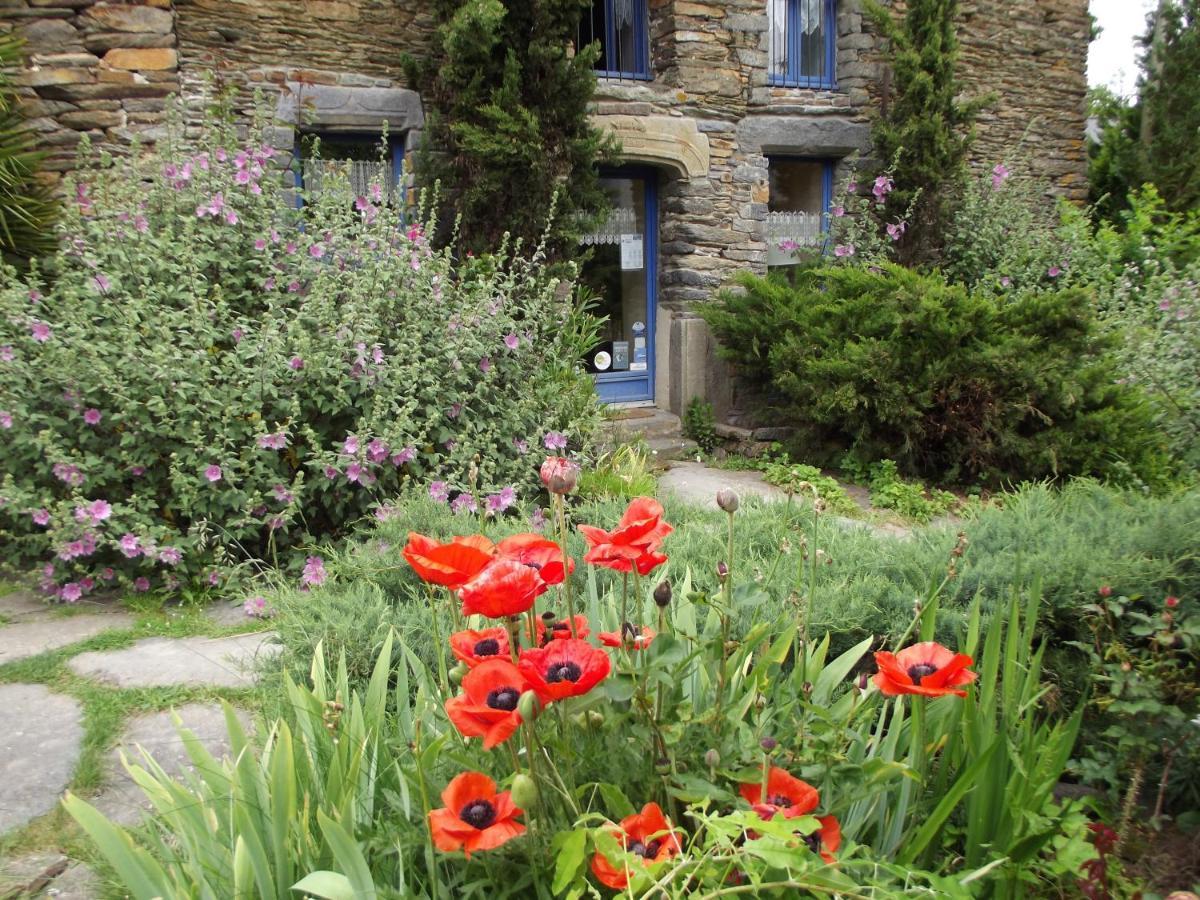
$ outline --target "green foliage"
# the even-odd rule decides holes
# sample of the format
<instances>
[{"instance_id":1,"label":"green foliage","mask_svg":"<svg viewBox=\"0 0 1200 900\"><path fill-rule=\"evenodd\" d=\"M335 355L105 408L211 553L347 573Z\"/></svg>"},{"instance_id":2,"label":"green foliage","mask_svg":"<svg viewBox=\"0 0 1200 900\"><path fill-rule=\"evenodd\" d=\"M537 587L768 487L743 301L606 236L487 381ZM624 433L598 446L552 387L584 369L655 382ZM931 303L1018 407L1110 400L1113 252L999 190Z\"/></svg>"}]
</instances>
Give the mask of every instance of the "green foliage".
<instances>
[{"instance_id":1,"label":"green foliage","mask_svg":"<svg viewBox=\"0 0 1200 900\"><path fill-rule=\"evenodd\" d=\"M432 45L421 61L405 60L408 78L427 103L426 146L418 160L417 176L425 185L440 181L443 223L456 224L457 244L464 250L478 253L496 250L507 232L528 247L538 244L549 226L548 249L553 256L574 254L577 237L608 204L598 182L597 164L615 159L616 146L590 123L587 109L595 88L596 46L570 51L586 4L580 0L550 0L533 4L519 0L440 0L432 5L436 24Z\"/></svg>"},{"instance_id":2,"label":"green foliage","mask_svg":"<svg viewBox=\"0 0 1200 900\"><path fill-rule=\"evenodd\" d=\"M601 454L581 472L578 485L578 495L585 500L628 499L655 494L656 480L651 468L650 453L643 442L623 444L615 449Z\"/></svg>"},{"instance_id":3,"label":"green foliage","mask_svg":"<svg viewBox=\"0 0 1200 900\"><path fill-rule=\"evenodd\" d=\"M1200 710L1200 619L1195 614L1195 598L1112 596L1110 587L1104 586L1097 601L1086 608L1091 640L1077 645L1088 654L1097 687L1093 702L1105 724L1082 748L1083 756L1075 765L1083 780L1108 788L1117 802L1125 795L1124 814L1128 815L1144 784L1157 784L1152 816L1156 821L1167 811L1200 808L1196 777L1200 770L1191 747Z\"/></svg>"},{"instance_id":4,"label":"green foliage","mask_svg":"<svg viewBox=\"0 0 1200 900\"><path fill-rule=\"evenodd\" d=\"M504 489L540 490L527 448L555 429L584 446L599 415L591 380L574 365L594 336L594 321L542 264L511 252L456 261L450 250L433 250L420 223L405 223L388 203L351 195L344 176L329 175L299 213L273 183L277 156L258 133L243 145L217 112L186 151L169 139L147 157L84 169L65 219L67 243L25 277L7 269L0 277L0 452L6 463L0 490L0 559L19 567L51 562L44 587L70 601L105 577L136 588L173 588L191 576L216 585L246 556L277 559L277 553L339 532L373 511L380 516L403 484L434 482L468 506Z\"/></svg>"},{"instance_id":5,"label":"green foliage","mask_svg":"<svg viewBox=\"0 0 1200 900\"><path fill-rule=\"evenodd\" d=\"M1144 183L1139 141L1141 117L1141 105L1115 94L1105 86L1093 87L1089 93L1089 115L1096 120L1100 129L1099 140L1088 143L1088 165L1089 199L1096 218L1100 222L1113 222L1129 207L1129 198L1135 188Z\"/></svg>"},{"instance_id":6,"label":"green foliage","mask_svg":"<svg viewBox=\"0 0 1200 900\"><path fill-rule=\"evenodd\" d=\"M957 502L955 495L944 490L930 489L918 482L901 479L895 461L883 460L869 465L869 481L872 505L879 508L894 510L904 517L920 523L927 523L937 516L949 511Z\"/></svg>"},{"instance_id":7,"label":"green foliage","mask_svg":"<svg viewBox=\"0 0 1200 900\"><path fill-rule=\"evenodd\" d=\"M876 159L894 161L890 177L895 189L876 194L881 206L880 219L904 221L910 226L898 242L900 258L904 263L924 263L936 258L941 237L962 182L973 135L973 122L985 101L963 102L956 72L959 58L958 27L959 0L910 0L899 23L890 9L870 0L863 8L890 43L891 91L885 110L873 125L872 137Z\"/></svg>"},{"instance_id":8,"label":"green foliage","mask_svg":"<svg viewBox=\"0 0 1200 900\"><path fill-rule=\"evenodd\" d=\"M902 471L941 480L986 481L1080 474L1161 480L1166 459L1150 426L1150 413L1138 391L1112 383L1110 341L1099 333L1086 294L1076 290L1026 295L1007 301L892 265L870 270L849 267L800 270L791 283L743 275L739 292L727 291L700 311L742 373L773 391L787 420L799 426L814 458L850 449L862 460L895 459Z\"/></svg>"},{"instance_id":9,"label":"green foliage","mask_svg":"<svg viewBox=\"0 0 1200 900\"><path fill-rule=\"evenodd\" d=\"M714 411L711 403L699 397L694 397L689 403L685 409L682 421L682 431L684 436L696 442L702 452L708 454L714 450L719 440L715 428L716 423Z\"/></svg>"},{"instance_id":10,"label":"green foliage","mask_svg":"<svg viewBox=\"0 0 1200 900\"><path fill-rule=\"evenodd\" d=\"M836 515L853 517L862 513L859 507L835 478L824 474L820 469L810 465L790 462L788 454L784 453L774 458L764 458L762 466L765 481L783 489L790 497L797 496L803 501L821 501L824 509Z\"/></svg>"},{"instance_id":11,"label":"green foliage","mask_svg":"<svg viewBox=\"0 0 1200 900\"><path fill-rule=\"evenodd\" d=\"M657 621L657 635L648 649L611 651L612 674L585 696L558 701L526 725L526 752L484 751L455 732L442 707L459 688L434 675L405 642L386 639L367 683L357 688L343 666L330 678L317 645L311 690L286 682L286 709L256 752L230 720L233 762L218 763L191 745L199 773L187 782L168 778L151 762L133 773L159 813L147 832L134 838L73 797L66 801L133 897L282 896L295 885L323 897L577 897L593 890L587 859L596 852L633 864L632 889L675 897L721 895L736 867L740 884L758 896L796 896L805 892L889 896L915 891L962 899L978 895L1013 898L1069 886L1089 855L1084 817L1052 800L1080 718L1046 715L1036 617L1042 598L1036 588L1008 598L988 621L978 600L954 631L953 646L976 657L977 678L965 698L886 697L859 676L872 643L868 637L838 654L828 640L810 640L808 613L773 604L737 556L729 580L683 570L668 609L656 607L648 584L637 583L628 599L633 621ZM537 793L519 814L532 828L501 846L464 856L435 849L427 822L441 789L454 775L473 770L485 773L506 790L518 775L536 773ZM638 857L624 855L610 824L650 801L660 804L679 830L682 846L678 858L643 871ZM762 817L738 797L739 786L760 783L770 766L781 766L819 791L819 807L794 817ZM627 597L612 572L577 570L575 590L593 630L614 629ZM920 614L899 634L895 647L934 636L943 582L931 581L921 593ZM836 865L826 864L803 839L825 825L816 816L837 815L843 835ZM827 577L812 554L789 577L791 593L812 594ZM444 595L432 592L419 611L443 637L450 622ZM823 532L815 518L808 533L814 546ZM556 607L546 594L533 614Z\"/></svg>"},{"instance_id":12,"label":"green foliage","mask_svg":"<svg viewBox=\"0 0 1200 900\"><path fill-rule=\"evenodd\" d=\"M19 95L12 79L12 72L22 62L22 41L14 32L0 36L0 252L7 261L25 264L31 258L50 251L55 245L54 226L58 216L58 204L48 183L37 176L44 154L35 150L36 136L28 127L18 107Z\"/></svg>"},{"instance_id":13,"label":"green foliage","mask_svg":"<svg viewBox=\"0 0 1200 900\"><path fill-rule=\"evenodd\" d=\"M1140 138L1143 157L1142 177L1156 186L1172 210L1188 211L1200 208L1200 167L1196 164L1200 153L1200 0L1167 0L1161 4L1152 21L1143 79L1139 86L1140 118Z\"/></svg>"}]
</instances>

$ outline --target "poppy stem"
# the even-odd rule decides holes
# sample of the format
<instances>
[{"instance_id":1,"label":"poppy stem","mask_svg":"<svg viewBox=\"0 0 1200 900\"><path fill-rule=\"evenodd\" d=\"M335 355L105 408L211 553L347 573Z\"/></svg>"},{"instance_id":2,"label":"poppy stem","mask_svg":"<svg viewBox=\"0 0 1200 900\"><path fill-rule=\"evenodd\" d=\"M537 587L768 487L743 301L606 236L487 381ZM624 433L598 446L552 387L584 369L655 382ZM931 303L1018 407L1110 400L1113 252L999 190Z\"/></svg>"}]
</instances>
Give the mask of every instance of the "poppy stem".
<instances>
[{"instance_id":1,"label":"poppy stem","mask_svg":"<svg viewBox=\"0 0 1200 900\"><path fill-rule=\"evenodd\" d=\"M450 691L447 666L445 655L445 646L441 634L435 590L431 584L428 588L428 601L432 635L436 649L440 686L444 696L448 696Z\"/></svg>"},{"instance_id":2,"label":"poppy stem","mask_svg":"<svg viewBox=\"0 0 1200 900\"><path fill-rule=\"evenodd\" d=\"M563 576L562 585L567 607L569 628L572 639L578 637L575 621L574 599L571 582L570 561L568 553L568 535L565 504L565 497L555 492L552 496L559 533L559 543L562 556Z\"/></svg>"},{"instance_id":3,"label":"poppy stem","mask_svg":"<svg viewBox=\"0 0 1200 900\"><path fill-rule=\"evenodd\" d=\"M414 723L413 741L414 747L414 758L416 762L416 773L424 818L428 827L430 823L431 808L424 770L422 766L421 722L418 718ZM430 887L434 900L439 897L439 880L436 865L432 834L431 830L427 827L424 851L425 860Z\"/></svg>"},{"instance_id":4,"label":"poppy stem","mask_svg":"<svg viewBox=\"0 0 1200 900\"><path fill-rule=\"evenodd\" d=\"M509 644L510 654L513 665L517 665L519 661L520 627L520 616L510 616L506 621L506 625L509 637ZM536 646L536 640L533 645Z\"/></svg>"},{"instance_id":5,"label":"poppy stem","mask_svg":"<svg viewBox=\"0 0 1200 900\"><path fill-rule=\"evenodd\" d=\"M627 613L628 599L628 589L629 573L624 571L623 576L622 598L620 620L618 624L618 629L621 630L624 628L624 623L628 621Z\"/></svg>"}]
</instances>

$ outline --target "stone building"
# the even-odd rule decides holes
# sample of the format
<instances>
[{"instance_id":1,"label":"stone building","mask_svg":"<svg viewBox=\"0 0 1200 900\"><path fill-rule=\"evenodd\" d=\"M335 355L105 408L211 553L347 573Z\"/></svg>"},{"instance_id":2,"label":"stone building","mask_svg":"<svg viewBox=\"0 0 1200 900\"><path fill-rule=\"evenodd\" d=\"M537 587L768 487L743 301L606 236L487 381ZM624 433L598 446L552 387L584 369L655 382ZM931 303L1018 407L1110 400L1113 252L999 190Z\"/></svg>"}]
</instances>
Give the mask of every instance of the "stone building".
<instances>
[{"instance_id":1,"label":"stone building","mask_svg":"<svg viewBox=\"0 0 1200 900\"><path fill-rule=\"evenodd\" d=\"M869 120L889 99L889 76L860 0L595 0L580 22L579 43L600 40L603 49L594 120L620 137L627 167L606 174L616 208L609 221L586 239L595 248L588 278L603 295L611 320L607 343L591 359L603 397L614 402L653 404L678 413L693 396L709 397L727 417L737 417L737 401L703 324L691 307L740 272L789 262L779 245L820 245L831 197L850 157L869 148ZM423 121L420 97L405 85L400 56L426 47L433 23L419 0L0 0L0 26L25 37L29 64L18 78L32 124L50 153L50 170L67 171L83 133L117 151L161 138L167 95L197 99L208 81L237 88L247 110L256 88L276 96L276 146L303 149L306 132L351 156L387 124L397 161L417 145ZM1025 141L1036 170L1062 197L1085 197L1085 63L1090 31L1087 0L963 0L961 6L962 78L969 93L996 93L998 100L980 119L976 161L989 167Z\"/></svg>"}]
</instances>

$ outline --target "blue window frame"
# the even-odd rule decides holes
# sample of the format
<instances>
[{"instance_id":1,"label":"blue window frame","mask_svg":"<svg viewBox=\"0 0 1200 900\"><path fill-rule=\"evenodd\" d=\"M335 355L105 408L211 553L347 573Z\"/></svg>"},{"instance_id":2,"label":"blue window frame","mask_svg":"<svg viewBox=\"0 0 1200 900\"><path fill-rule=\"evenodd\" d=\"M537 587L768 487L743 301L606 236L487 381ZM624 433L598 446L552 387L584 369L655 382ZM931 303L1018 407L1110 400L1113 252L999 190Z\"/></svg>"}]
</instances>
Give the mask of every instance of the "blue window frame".
<instances>
[{"instance_id":1,"label":"blue window frame","mask_svg":"<svg viewBox=\"0 0 1200 900\"><path fill-rule=\"evenodd\" d=\"M651 79L650 64L648 0L593 0L589 8L585 9L580 21L577 46L581 48L598 42L600 46L600 53L595 65L598 77L627 78L647 80Z\"/></svg>"},{"instance_id":2,"label":"blue window frame","mask_svg":"<svg viewBox=\"0 0 1200 900\"><path fill-rule=\"evenodd\" d=\"M827 249L836 161L832 159L775 155L769 155L769 195L766 233L768 244L768 266L794 265L799 262L802 254L819 254Z\"/></svg>"},{"instance_id":3,"label":"blue window frame","mask_svg":"<svg viewBox=\"0 0 1200 900\"><path fill-rule=\"evenodd\" d=\"M768 0L769 22L769 83L773 85L831 89L836 87L837 0Z\"/></svg>"},{"instance_id":4,"label":"blue window frame","mask_svg":"<svg viewBox=\"0 0 1200 900\"><path fill-rule=\"evenodd\" d=\"M382 174L388 191L387 203L403 210L405 199L405 188L402 180L404 153L404 141L400 135L389 135L386 150L381 154L381 135L369 133L329 133L316 132L300 134L293 150L293 170L296 187L310 190L319 189L320 162L349 164L349 175L353 192L366 195L369 181ZM302 198L297 194L297 206L302 205ZM319 141L319 147L312 146Z\"/></svg>"}]
</instances>

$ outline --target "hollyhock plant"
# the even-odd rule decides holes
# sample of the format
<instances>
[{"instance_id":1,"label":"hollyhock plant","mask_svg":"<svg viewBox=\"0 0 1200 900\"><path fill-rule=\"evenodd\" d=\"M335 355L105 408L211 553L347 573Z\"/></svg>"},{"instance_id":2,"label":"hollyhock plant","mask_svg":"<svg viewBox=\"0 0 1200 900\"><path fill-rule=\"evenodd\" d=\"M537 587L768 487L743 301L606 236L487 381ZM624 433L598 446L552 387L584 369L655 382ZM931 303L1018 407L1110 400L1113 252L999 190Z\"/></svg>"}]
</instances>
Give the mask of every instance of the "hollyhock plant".
<instances>
[{"instance_id":1,"label":"hollyhock plant","mask_svg":"<svg viewBox=\"0 0 1200 900\"><path fill-rule=\"evenodd\" d=\"M972 658L964 654L956 654L936 642L922 642L903 649L897 653L877 652L875 656L878 671L873 680L882 693L888 696L911 695L938 697L950 694L965 697L967 692L961 687L976 680L976 674L967 668L973 664Z\"/></svg>"},{"instance_id":2,"label":"hollyhock plant","mask_svg":"<svg viewBox=\"0 0 1200 900\"><path fill-rule=\"evenodd\" d=\"M473 852L494 849L523 834L526 826L515 820L523 815L523 811L514 804L510 792L497 792L495 781L478 772L465 772L453 778L441 795L444 807L429 812L430 833L436 847L443 852L463 850L468 859Z\"/></svg>"},{"instance_id":3,"label":"hollyhock plant","mask_svg":"<svg viewBox=\"0 0 1200 900\"><path fill-rule=\"evenodd\" d=\"M611 833L618 841L622 850L637 857L640 864L647 867L670 860L682 853L682 844L677 834L657 804L652 802L644 805L641 811L624 818ZM614 862L598 850L591 859L591 871L604 886L622 892L629 884L630 871L622 861Z\"/></svg>"},{"instance_id":4,"label":"hollyhock plant","mask_svg":"<svg viewBox=\"0 0 1200 900\"><path fill-rule=\"evenodd\" d=\"M450 720L464 737L483 737L483 746L486 751L508 740L522 723L522 717L518 709L518 703L522 694L531 687L525 676L507 658L485 659L471 668L462 681L462 694L445 700L445 711Z\"/></svg>"}]
</instances>

